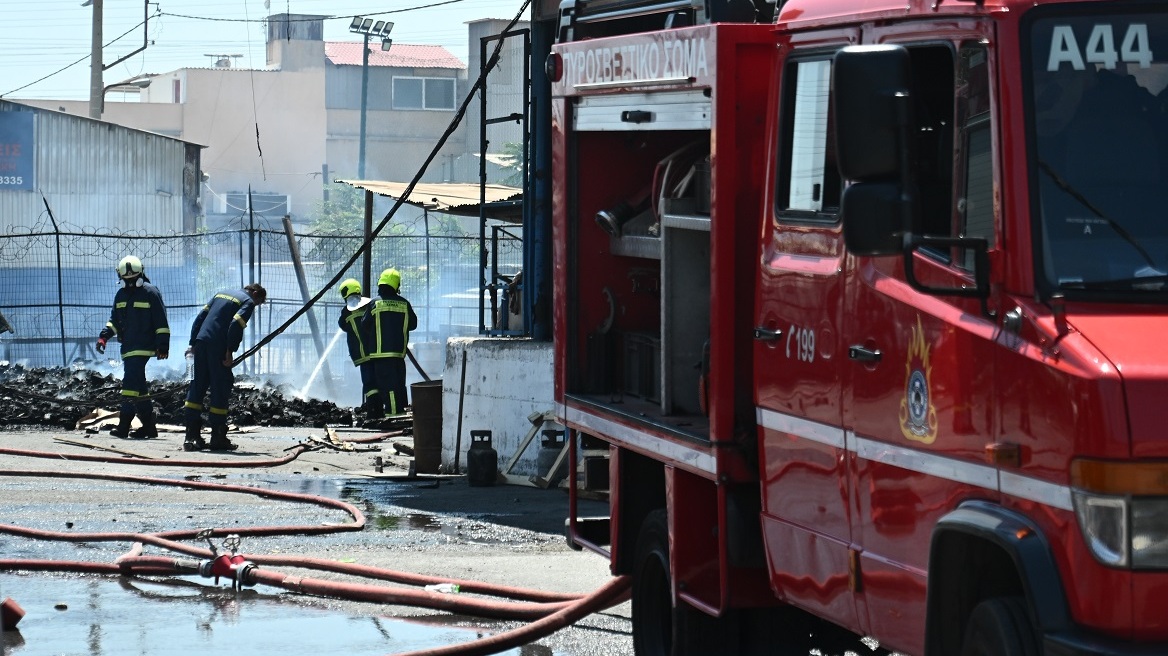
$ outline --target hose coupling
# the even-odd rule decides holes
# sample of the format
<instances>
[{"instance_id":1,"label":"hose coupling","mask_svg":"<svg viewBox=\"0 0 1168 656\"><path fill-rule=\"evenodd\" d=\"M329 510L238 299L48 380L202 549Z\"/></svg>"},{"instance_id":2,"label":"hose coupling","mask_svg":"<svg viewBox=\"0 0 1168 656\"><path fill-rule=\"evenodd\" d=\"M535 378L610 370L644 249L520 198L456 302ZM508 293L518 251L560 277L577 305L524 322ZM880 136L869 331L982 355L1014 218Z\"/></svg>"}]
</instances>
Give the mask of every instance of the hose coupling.
<instances>
[{"instance_id":1,"label":"hose coupling","mask_svg":"<svg viewBox=\"0 0 1168 656\"><path fill-rule=\"evenodd\" d=\"M216 585L221 577L232 579L232 589L240 589L246 583L242 574L249 572L257 566L241 554L230 555L224 554L205 564L206 572L203 576L214 577ZM247 585L255 584L248 581ZM200 573L204 572L201 568Z\"/></svg>"}]
</instances>

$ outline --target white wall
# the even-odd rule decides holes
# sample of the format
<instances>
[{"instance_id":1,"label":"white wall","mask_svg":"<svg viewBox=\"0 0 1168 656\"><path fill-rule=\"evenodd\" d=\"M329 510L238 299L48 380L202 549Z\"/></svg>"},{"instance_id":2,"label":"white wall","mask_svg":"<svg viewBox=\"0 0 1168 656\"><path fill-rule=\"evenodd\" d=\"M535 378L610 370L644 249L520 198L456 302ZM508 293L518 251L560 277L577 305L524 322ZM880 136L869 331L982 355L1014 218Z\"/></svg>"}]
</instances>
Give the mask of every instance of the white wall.
<instances>
[{"instance_id":1,"label":"white wall","mask_svg":"<svg viewBox=\"0 0 1168 656\"><path fill-rule=\"evenodd\" d=\"M532 426L526 417L535 412L541 413L553 410L553 343L521 339L470 337L447 340L443 379L442 470L452 473L458 432L459 387L464 353L466 360L466 376L459 460L460 472L465 474L471 430L492 430L492 448L497 451L500 471L513 456ZM543 428L562 428L556 424L547 423L540 429L510 473L522 477L547 474L537 467Z\"/></svg>"}]
</instances>

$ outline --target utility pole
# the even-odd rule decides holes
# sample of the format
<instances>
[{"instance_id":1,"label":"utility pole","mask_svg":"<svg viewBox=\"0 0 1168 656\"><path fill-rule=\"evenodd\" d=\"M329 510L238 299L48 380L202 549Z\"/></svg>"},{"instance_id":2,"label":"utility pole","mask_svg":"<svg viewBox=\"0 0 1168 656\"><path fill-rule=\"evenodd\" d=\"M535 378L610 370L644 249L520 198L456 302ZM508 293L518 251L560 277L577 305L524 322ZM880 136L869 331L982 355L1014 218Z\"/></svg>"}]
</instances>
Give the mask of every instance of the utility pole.
<instances>
[{"instance_id":1,"label":"utility pole","mask_svg":"<svg viewBox=\"0 0 1168 656\"><path fill-rule=\"evenodd\" d=\"M93 9L92 26L91 61L89 118L100 119L102 115L104 96L102 47L103 39L102 18L103 0L87 0L82 6L92 5Z\"/></svg>"}]
</instances>

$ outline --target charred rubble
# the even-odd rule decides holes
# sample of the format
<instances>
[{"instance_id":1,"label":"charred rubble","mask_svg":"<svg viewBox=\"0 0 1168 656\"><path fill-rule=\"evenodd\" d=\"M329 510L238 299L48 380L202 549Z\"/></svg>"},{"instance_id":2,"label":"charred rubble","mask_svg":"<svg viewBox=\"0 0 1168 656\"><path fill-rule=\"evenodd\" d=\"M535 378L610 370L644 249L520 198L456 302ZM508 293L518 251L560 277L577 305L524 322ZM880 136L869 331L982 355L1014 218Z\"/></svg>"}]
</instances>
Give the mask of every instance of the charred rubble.
<instances>
[{"instance_id":1,"label":"charred rubble","mask_svg":"<svg viewBox=\"0 0 1168 656\"><path fill-rule=\"evenodd\" d=\"M120 379L111 374L104 374L78 366L70 368L28 368L0 361L0 426L33 426L74 429L80 419L98 407L116 411L121 403ZM237 376L230 404L230 422L240 426L324 426L353 425L353 409L340 407L330 401L297 398L291 388L244 376ZM153 400L158 423L182 425L188 380L153 380L150 384L150 395Z\"/></svg>"}]
</instances>

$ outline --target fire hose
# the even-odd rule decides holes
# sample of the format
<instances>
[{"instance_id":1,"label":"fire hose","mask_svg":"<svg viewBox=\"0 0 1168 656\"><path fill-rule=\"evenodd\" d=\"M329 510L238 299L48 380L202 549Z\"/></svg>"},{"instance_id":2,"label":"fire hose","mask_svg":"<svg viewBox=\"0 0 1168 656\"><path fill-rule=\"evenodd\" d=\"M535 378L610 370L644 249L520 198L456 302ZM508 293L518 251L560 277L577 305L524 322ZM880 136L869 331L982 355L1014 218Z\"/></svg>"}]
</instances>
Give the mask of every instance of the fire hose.
<instances>
[{"instance_id":1,"label":"fire hose","mask_svg":"<svg viewBox=\"0 0 1168 656\"><path fill-rule=\"evenodd\" d=\"M114 463L133 463L139 465L157 465L175 467L196 467L237 468L272 467L288 463L295 459L301 454L315 449L304 445L297 445L284 457L260 460L185 460L179 459L151 460L139 459L129 460L123 457L77 454L68 454L5 448L0 448L0 455L9 455L70 461ZM69 475L62 471L59 475Z\"/></svg>"},{"instance_id":2,"label":"fire hose","mask_svg":"<svg viewBox=\"0 0 1168 656\"><path fill-rule=\"evenodd\" d=\"M352 516L353 522L327 525L234 527L230 529L176 530L148 533L120 532L62 532L0 524L0 533L42 540L81 542L133 541L132 549L112 563L10 559L0 560L0 571L48 571L114 575L155 576L197 574L209 578L228 578L235 588L262 584L304 594L357 601L415 606L483 617L534 621L522 627L463 644L416 652L412 656L439 654L491 654L538 640L588 615L626 600L629 587L628 577L618 577L587 596L556 593L400 572L387 569L298 556L246 556L235 551L240 535L269 536L363 530L366 521L362 512L347 502L306 494L266 490L254 487L186 480L172 480L130 475L54 471L0 470L0 476L82 478L242 493L273 499L315 504L342 510ZM504 601L448 595L432 591L343 582L297 576L261 568L268 565L282 565L415 585L453 582L466 592L502 597L518 601ZM146 544L185 554L188 558L142 555ZM209 537L226 535L233 553L218 553ZM178 541L195 538L208 540L210 550Z\"/></svg>"}]
</instances>

